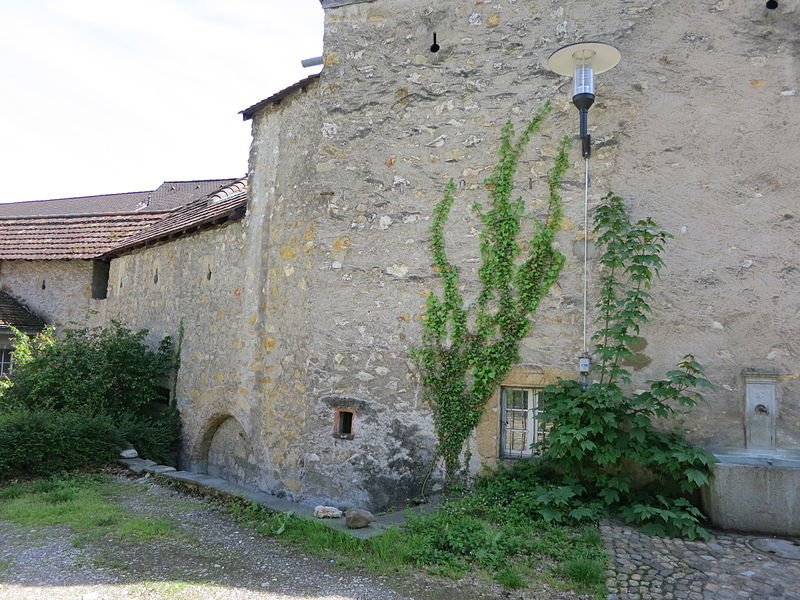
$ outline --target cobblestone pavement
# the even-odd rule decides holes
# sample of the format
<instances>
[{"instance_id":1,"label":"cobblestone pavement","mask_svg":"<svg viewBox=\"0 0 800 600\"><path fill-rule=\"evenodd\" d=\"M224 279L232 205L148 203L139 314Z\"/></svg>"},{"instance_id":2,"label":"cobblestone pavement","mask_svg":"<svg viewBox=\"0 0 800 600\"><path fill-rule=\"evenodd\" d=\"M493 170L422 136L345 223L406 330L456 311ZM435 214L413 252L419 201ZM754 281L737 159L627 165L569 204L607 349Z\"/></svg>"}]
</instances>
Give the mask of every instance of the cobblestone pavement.
<instances>
[{"instance_id":1,"label":"cobblestone pavement","mask_svg":"<svg viewBox=\"0 0 800 600\"><path fill-rule=\"evenodd\" d=\"M785 558L755 550L747 544L756 537L716 532L709 542L695 542L678 539L649 537L619 523L604 523L601 528L612 563L608 578L609 600L706 600L711 599L800 600L800 560Z\"/></svg>"}]
</instances>

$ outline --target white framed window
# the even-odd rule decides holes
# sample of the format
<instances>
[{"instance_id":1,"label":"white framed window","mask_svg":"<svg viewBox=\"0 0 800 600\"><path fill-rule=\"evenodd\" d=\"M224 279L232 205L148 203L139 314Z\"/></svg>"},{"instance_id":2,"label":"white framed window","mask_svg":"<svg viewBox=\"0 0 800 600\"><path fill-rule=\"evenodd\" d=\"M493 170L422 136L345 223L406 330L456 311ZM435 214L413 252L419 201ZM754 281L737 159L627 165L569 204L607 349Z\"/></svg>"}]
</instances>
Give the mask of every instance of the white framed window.
<instances>
[{"instance_id":1,"label":"white framed window","mask_svg":"<svg viewBox=\"0 0 800 600\"><path fill-rule=\"evenodd\" d=\"M503 386L501 390L501 418L500 455L505 458L527 458L533 456L535 452L530 448L533 443L543 441L547 434L548 426L534 417L539 412L537 408L538 400L538 388L509 387Z\"/></svg>"},{"instance_id":2,"label":"white framed window","mask_svg":"<svg viewBox=\"0 0 800 600\"><path fill-rule=\"evenodd\" d=\"M7 374L11 374L13 368L12 361L12 355L13 349L9 348L0 348L0 376Z\"/></svg>"}]
</instances>

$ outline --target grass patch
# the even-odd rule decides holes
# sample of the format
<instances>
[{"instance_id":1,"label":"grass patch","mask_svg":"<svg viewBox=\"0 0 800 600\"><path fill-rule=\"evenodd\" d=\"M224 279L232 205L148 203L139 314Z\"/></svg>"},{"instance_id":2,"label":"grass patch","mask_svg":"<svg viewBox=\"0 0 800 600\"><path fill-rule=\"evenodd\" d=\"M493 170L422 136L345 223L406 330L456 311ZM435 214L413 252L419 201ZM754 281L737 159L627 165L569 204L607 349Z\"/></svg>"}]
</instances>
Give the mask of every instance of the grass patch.
<instances>
[{"instance_id":1,"label":"grass patch","mask_svg":"<svg viewBox=\"0 0 800 600\"><path fill-rule=\"evenodd\" d=\"M496 573L495 577L496 581L505 587L512 589L527 587L525 580L520 574L510 567L505 567Z\"/></svg>"},{"instance_id":2,"label":"grass patch","mask_svg":"<svg viewBox=\"0 0 800 600\"><path fill-rule=\"evenodd\" d=\"M104 499L104 492L115 485L109 477L94 475L71 477L55 477L11 486L12 492L0 497L0 519L31 527L52 526L56 525L64 526L81 533L100 527L108 527L120 521L125 515L125 511Z\"/></svg>"},{"instance_id":3,"label":"grass patch","mask_svg":"<svg viewBox=\"0 0 800 600\"><path fill-rule=\"evenodd\" d=\"M129 486L103 474L64 475L22 483L16 483L0 490L0 519L29 527L58 526L66 527L77 533L71 542L74 547L82 548L106 536L112 536L121 541L128 540L139 542L155 539L164 539L175 535L176 527L171 521L164 519L146 519L132 515L125 509L113 502L115 498L124 497L128 492Z\"/></svg>"},{"instance_id":4,"label":"grass patch","mask_svg":"<svg viewBox=\"0 0 800 600\"><path fill-rule=\"evenodd\" d=\"M469 573L491 578L509 589L529 587L539 579L559 588L577 590L600 597L605 593L604 577L607 561L597 524L567 526L546 522L538 513L540 505L529 491L530 481L509 481L517 476L501 471L482 479L473 491L453 497L432 514L411 518L403 529L390 528L382 535L362 541L307 519L300 519L289 513L274 513L256 505L234 500L230 505L234 517L242 524L252 527L260 533L300 547L313 554L334 558L344 566L361 566L374 573L400 572L412 568L422 568L437 576L461 577Z\"/></svg>"},{"instance_id":5,"label":"grass patch","mask_svg":"<svg viewBox=\"0 0 800 600\"><path fill-rule=\"evenodd\" d=\"M176 530L174 523L166 519L146 519L139 517L131 517L118 524L116 531L120 536L138 541L145 541L153 539L165 539L173 536Z\"/></svg>"},{"instance_id":6,"label":"grass patch","mask_svg":"<svg viewBox=\"0 0 800 600\"><path fill-rule=\"evenodd\" d=\"M581 558L572 559L565 562L564 569L569 577L578 584L586 588L590 588L602 583L605 572L605 565L599 561L595 559L581 557Z\"/></svg>"}]
</instances>

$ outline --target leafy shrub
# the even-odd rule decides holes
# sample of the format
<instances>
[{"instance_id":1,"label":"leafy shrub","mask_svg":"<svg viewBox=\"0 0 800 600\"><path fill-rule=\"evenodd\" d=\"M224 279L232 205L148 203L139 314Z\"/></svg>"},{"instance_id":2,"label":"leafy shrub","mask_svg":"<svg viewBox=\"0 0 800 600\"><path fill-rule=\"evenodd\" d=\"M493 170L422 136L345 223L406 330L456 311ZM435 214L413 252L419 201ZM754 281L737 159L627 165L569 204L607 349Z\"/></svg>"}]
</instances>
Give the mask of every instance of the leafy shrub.
<instances>
[{"instance_id":1,"label":"leafy shrub","mask_svg":"<svg viewBox=\"0 0 800 600\"><path fill-rule=\"evenodd\" d=\"M120 435L129 445L137 449L140 455L159 463L164 464L175 465L181 424L179 411L169 408L159 412L157 416L143 418L130 415L123 415L119 420L118 424Z\"/></svg>"},{"instance_id":2,"label":"leafy shrub","mask_svg":"<svg viewBox=\"0 0 800 600\"><path fill-rule=\"evenodd\" d=\"M600 379L585 390L575 381L562 381L544 389L540 396L541 419L553 423L546 441L539 446L560 477L561 487L552 487L540 496L542 517L554 522L571 522L594 518L612 511L651 534L707 537L700 512L688 499L708 481L715 458L705 450L689 443L681 434L656 430L654 420L660 418L674 418L703 399L695 389L712 385L704 378L702 366L690 355L684 356L676 369L668 371L662 380L648 381L649 390L627 395L620 386L632 380L623 363L634 355L628 347L638 340L640 326L648 321L651 282L662 265L660 254L669 235L659 230L651 218L631 223L620 198L609 195L596 211L594 232L603 251L600 261L605 270L598 308L600 328L594 336Z\"/></svg>"},{"instance_id":3,"label":"leafy shrub","mask_svg":"<svg viewBox=\"0 0 800 600\"><path fill-rule=\"evenodd\" d=\"M109 327L101 328L67 330L62 339L56 338L51 328L33 337L18 333L14 341L14 370L10 385L3 395L3 401L6 407L65 410L117 416L125 414L143 414L160 399L160 381L173 367L170 337L164 338L157 352L153 352L143 342L148 330L133 332L114 320Z\"/></svg>"},{"instance_id":4,"label":"leafy shrub","mask_svg":"<svg viewBox=\"0 0 800 600\"><path fill-rule=\"evenodd\" d=\"M19 332L15 339L13 376L4 382L0 404L0 440L10 440L0 445L0 463L7 464L6 473L43 473L62 469L103 464L115 456L107 450L133 444L143 456L173 465L180 424L177 412L161 403L161 381L175 365L170 340L166 337L155 353L143 343L147 330L132 332L118 322L112 322L107 328L67 330L62 338L56 338L51 328L32 338ZM26 427L30 437L20 448L34 447L30 461L25 461L25 454L18 452L12 441ZM82 420L82 425L59 440L54 440L54 428ZM89 435L83 423L95 423L97 429ZM43 467L32 467L32 461L38 461ZM24 418L31 418L27 427ZM49 417L53 423L43 423Z\"/></svg>"},{"instance_id":5,"label":"leafy shrub","mask_svg":"<svg viewBox=\"0 0 800 600\"><path fill-rule=\"evenodd\" d=\"M114 459L123 440L118 429L108 415L91 415L79 412L67 412L18 410L0 414L0 480L26 475L43 475L73 469L100 466Z\"/></svg>"}]
</instances>

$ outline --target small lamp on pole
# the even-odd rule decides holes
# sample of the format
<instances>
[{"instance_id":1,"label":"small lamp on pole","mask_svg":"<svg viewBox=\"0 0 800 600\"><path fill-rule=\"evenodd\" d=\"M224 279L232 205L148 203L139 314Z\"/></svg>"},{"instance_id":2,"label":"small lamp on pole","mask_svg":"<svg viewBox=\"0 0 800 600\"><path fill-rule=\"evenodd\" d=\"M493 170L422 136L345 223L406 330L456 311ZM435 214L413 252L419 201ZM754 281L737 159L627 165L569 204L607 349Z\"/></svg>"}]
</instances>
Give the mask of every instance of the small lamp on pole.
<instances>
[{"instance_id":1,"label":"small lamp on pole","mask_svg":"<svg viewBox=\"0 0 800 600\"><path fill-rule=\"evenodd\" d=\"M573 103L580 112L580 137L582 141L582 156L588 159L591 154L591 138L588 132L588 111L595 99L594 75L602 73L615 67L621 61L621 53L617 48L610 44L603 42L581 42L563 46L551 54L548 60L548 69L560 75L573 77L574 83Z\"/></svg>"}]
</instances>

